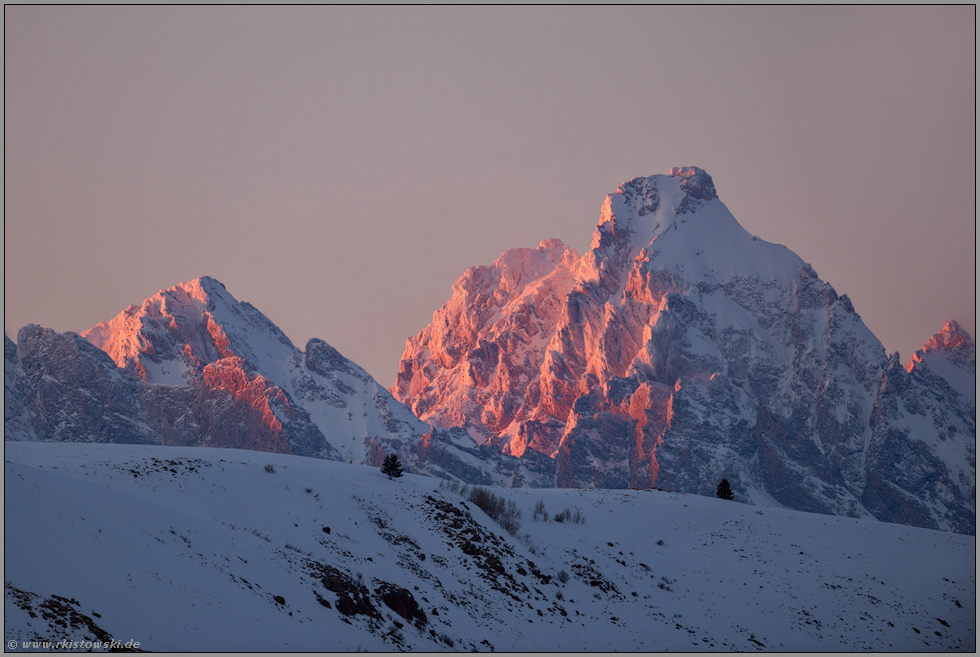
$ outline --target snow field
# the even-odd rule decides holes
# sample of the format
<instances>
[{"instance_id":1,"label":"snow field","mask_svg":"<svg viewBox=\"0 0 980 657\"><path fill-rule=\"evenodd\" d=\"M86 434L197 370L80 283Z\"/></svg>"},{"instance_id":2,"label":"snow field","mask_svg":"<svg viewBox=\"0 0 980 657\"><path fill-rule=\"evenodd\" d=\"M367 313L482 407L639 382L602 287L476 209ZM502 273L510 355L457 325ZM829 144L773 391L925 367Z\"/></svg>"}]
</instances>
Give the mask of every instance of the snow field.
<instances>
[{"instance_id":1,"label":"snow field","mask_svg":"<svg viewBox=\"0 0 980 657\"><path fill-rule=\"evenodd\" d=\"M7 590L5 640L86 638L85 626L69 630L46 617L38 601L56 596L118 641L136 640L149 650L508 650L632 650L887 651L975 650L975 537L883 523L767 508L661 491L491 489L522 509L521 529L511 537L476 506L435 479L410 474L390 482L376 468L298 457L223 449L87 444L5 443L6 580L16 590L38 596L31 607ZM376 615L340 613L341 595L324 585L323 567L333 568L353 587L363 585ZM409 591L425 616L425 624L398 614L381 599L382 582ZM584 515L584 524L554 522L555 515L566 508ZM539 500L549 512L549 521L532 519Z\"/></svg>"}]
</instances>

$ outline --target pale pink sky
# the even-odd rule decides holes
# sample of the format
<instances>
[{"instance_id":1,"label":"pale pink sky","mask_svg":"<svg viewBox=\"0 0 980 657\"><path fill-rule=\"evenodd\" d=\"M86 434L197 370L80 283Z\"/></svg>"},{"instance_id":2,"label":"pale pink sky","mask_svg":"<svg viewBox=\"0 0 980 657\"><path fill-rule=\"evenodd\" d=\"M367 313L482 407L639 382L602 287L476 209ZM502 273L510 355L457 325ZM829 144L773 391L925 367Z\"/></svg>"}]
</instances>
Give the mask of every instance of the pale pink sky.
<instances>
[{"instance_id":1,"label":"pale pink sky","mask_svg":"<svg viewBox=\"0 0 980 657\"><path fill-rule=\"evenodd\" d=\"M9 7L5 9L5 331L12 337L26 323L79 332L168 286L207 273L270 316L301 349L309 337L322 337L387 385L393 382L405 339L423 329L467 266L489 264L504 250L556 236L582 252L587 247L604 197L631 177L664 173L674 166L699 166L712 175L720 197L748 231L794 250L853 304L887 349L907 358L950 317L975 334L976 33L974 7L639 7L633 8Z\"/></svg>"}]
</instances>

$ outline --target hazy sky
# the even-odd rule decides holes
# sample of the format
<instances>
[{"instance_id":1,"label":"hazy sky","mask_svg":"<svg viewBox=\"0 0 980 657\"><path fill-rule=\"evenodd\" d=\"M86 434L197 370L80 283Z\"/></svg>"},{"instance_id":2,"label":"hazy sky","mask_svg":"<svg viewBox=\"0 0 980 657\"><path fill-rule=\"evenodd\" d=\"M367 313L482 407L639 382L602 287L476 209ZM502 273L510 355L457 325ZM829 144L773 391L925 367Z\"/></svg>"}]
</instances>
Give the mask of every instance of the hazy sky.
<instances>
[{"instance_id":1,"label":"hazy sky","mask_svg":"<svg viewBox=\"0 0 980 657\"><path fill-rule=\"evenodd\" d=\"M906 358L951 317L975 335L976 47L975 7L749 8L711 7L562 8L126 7L5 7L5 11L5 330L12 338L27 323L80 332L166 287L207 273L269 316L302 349L308 337L322 337L387 385L392 385L406 338L424 328L466 267L491 263L502 251L556 236L581 252L588 246L604 197L627 179L694 164L711 173L720 197L747 231L793 250L843 294L887 347Z\"/></svg>"}]
</instances>

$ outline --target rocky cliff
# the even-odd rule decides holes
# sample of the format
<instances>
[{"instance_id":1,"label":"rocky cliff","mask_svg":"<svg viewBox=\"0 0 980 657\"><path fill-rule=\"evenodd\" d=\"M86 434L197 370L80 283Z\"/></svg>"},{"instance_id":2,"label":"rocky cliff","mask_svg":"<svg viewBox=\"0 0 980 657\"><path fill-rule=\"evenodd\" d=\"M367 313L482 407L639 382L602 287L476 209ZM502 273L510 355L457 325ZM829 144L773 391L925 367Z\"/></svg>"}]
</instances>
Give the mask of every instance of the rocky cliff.
<instances>
[{"instance_id":1,"label":"rocky cliff","mask_svg":"<svg viewBox=\"0 0 980 657\"><path fill-rule=\"evenodd\" d=\"M409 471L471 482L519 487L661 488L712 496L719 480L728 478L738 501L975 533L975 341L951 321L903 366L897 354L888 355L844 294L840 295L795 253L746 233L718 197L711 177L698 168L678 168L668 174L630 180L605 199L589 250L582 255L553 238L532 249L511 249L489 266L471 268L454 284L452 297L408 344L390 392L323 340L311 339L301 351L259 309L237 300L214 278L204 277L168 288L79 335L28 325L13 342L5 336L5 439L14 440L150 443L234 447L380 465L385 455L397 452Z\"/></svg>"},{"instance_id":2,"label":"rocky cliff","mask_svg":"<svg viewBox=\"0 0 980 657\"><path fill-rule=\"evenodd\" d=\"M310 339L301 352L268 317L246 302L238 302L217 279L204 277L168 288L79 335L30 325L19 332L17 344L5 336L5 439L10 440L139 443L237 448L380 465L385 454L398 453L409 471L474 482L511 485L521 479L521 465L514 458L477 445L464 432L436 432L397 401L364 370L321 339ZM549 470L550 459L532 466Z\"/></svg>"},{"instance_id":3,"label":"rocky cliff","mask_svg":"<svg viewBox=\"0 0 980 657\"><path fill-rule=\"evenodd\" d=\"M767 243L744 230L718 198L710 175L694 167L627 182L605 199L589 250L581 257L557 240L546 240L538 248L509 250L490 266L471 268L454 284L452 298L434 314L432 323L407 343L392 394L439 428L461 427L477 440L523 460L532 453L554 460L554 479L538 485L621 488L660 487L710 496L723 476L731 481L738 500L824 513L867 517L971 533L975 532L975 403L972 396L976 349L969 337L947 325L904 371L864 324L846 295L841 296L807 264L783 246Z\"/></svg>"}]
</instances>

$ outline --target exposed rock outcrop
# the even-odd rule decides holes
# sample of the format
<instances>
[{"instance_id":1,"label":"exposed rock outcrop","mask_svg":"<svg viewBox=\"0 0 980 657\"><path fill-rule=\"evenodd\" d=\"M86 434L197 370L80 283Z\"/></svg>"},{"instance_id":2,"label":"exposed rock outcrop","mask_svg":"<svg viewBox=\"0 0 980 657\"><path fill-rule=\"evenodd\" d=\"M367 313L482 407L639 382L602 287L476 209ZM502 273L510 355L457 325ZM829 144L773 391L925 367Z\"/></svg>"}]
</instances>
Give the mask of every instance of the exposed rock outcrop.
<instances>
[{"instance_id":1,"label":"exposed rock outcrop","mask_svg":"<svg viewBox=\"0 0 980 657\"><path fill-rule=\"evenodd\" d=\"M710 176L700 169L685 166L665 175L630 180L605 199L589 251L580 257L556 240L544 241L536 250L513 249L487 267L471 268L455 283L451 299L433 315L433 323L408 341L392 394L440 429L462 428L477 440L523 460L533 452L556 462L554 485L588 487L660 487L711 496L720 478L728 478L739 500L819 512L879 519L974 533L975 448L975 344L955 323L949 323L910 361L905 384L876 337L864 325L847 296L841 296L808 265L787 249L746 233L719 199Z\"/></svg>"}]
</instances>

